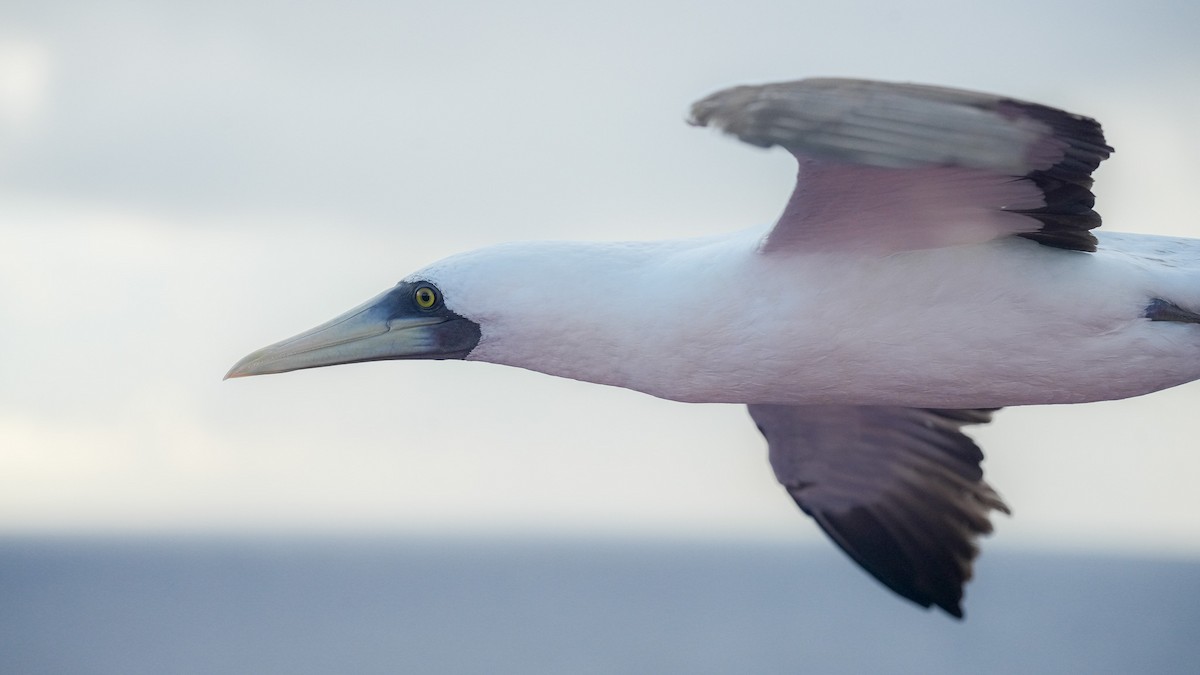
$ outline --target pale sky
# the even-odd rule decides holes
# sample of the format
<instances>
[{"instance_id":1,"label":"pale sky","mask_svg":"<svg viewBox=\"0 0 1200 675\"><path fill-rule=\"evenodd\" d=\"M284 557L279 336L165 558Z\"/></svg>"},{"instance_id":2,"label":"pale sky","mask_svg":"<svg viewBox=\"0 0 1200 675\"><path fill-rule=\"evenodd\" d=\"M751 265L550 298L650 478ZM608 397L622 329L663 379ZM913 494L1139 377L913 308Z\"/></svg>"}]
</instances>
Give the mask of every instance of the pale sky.
<instances>
[{"instance_id":1,"label":"pale sky","mask_svg":"<svg viewBox=\"0 0 1200 675\"><path fill-rule=\"evenodd\" d=\"M1199 8L1193 3L1143 3L1123 9L1097 3L827 2L554 2L168 3L136 0L118 3L0 3L0 533L216 530L627 533L649 536L820 537L772 479L763 443L741 406L681 405L629 392L477 363L376 363L225 382L220 377L241 355L329 319L433 260L464 249L512 239L651 239L719 232L774 220L792 187L792 162L783 152L762 152L682 123L690 102L727 85L817 76L847 76L925 82L1008 94L1096 116L1118 152L1097 174L1098 207L1109 230L1200 236L1190 201L1200 147ZM989 545L1086 548L1200 556L1200 455L1195 442L1200 383L1135 400L1081 406L1007 410L975 435L988 454L988 477L1015 510Z\"/></svg>"}]
</instances>

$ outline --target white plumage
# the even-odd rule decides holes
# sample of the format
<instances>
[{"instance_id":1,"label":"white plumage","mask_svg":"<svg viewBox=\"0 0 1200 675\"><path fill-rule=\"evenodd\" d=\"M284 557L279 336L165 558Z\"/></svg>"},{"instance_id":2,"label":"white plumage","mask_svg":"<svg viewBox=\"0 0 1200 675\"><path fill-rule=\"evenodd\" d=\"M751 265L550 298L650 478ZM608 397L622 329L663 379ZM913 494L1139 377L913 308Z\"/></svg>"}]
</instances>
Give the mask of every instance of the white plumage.
<instances>
[{"instance_id":1,"label":"white plumage","mask_svg":"<svg viewBox=\"0 0 1200 675\"><path fill-rule=\"evenodd\" d=\"M544 242L506 244L453 256L406 277L393 289L322 326L249 355L230 370L233 377L377 359L460 358L506 364L687 402L744 403L768 442L772 468L791 496L847 554L890 588L915 602L961 616L962 585L970 578L978 535L990 532L989 511L1008 509L982 478L980 450L959 428L988 421L994 409L1011 405L1082 402L1135 396L1200 378L1200 241L1118 234L1095 235L1091 173L1111 152L1096 121L1040 105L997 96L925 86L846 80L807 80L725 90L694 104L693 124L715 126L755 146L783 146L799 160L797 187L775 225L699 239L626 243Z\"/></svg>"},{"instance_id":2,"label":"white plumage","mask_svg":"<svg viewBox=\"0 0 1200 675\"><path fill-rule=\"evenodd\" d=\"M1200 257L1200 241L1107 233L1095 254L1063 251L1013 237L977 245L903 252L885 256L798 251L764 256L757 251L765 231L758 228L720 237L649 243L540 242L502 245L450 258L409 277L435 282L452 311L480 320L483 338L466 359L495 362L586 381L614 385L685 402L907 405L925 407L975 407L1095 401L1142 394L1200 378L1200 330L1186 324L1147 321L1144 315L1152 296L1200 308L1200 269L1164 264L1155 251Z\"/></svg>"}]
</instances>

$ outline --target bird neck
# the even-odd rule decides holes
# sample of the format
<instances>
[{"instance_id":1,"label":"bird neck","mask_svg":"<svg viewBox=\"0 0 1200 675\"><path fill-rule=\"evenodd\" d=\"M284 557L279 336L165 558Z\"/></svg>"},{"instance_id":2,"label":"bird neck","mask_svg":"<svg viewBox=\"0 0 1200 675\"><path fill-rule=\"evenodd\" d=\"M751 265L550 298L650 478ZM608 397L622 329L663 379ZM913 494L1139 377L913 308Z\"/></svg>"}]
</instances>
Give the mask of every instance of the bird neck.
<instances>
[{"instance_id":1,"label":"bird neck","mask_svg":"<svg viewBox=\"0 0 1200 675\"><path fill-rule=\"evenodd\" d=\"M472 253L457 269L470 271L468 276L456 275L444 290L447 298L462 298L454 310L479 322L483 334L468 359L511 365L563 377L630 388L662 396L677 397L662 387L679 376L671 371L674 367L694 369L680 354L680 346L689 342L711 319L717 331L723 304L712 296L714 279L728 278L720 269L743 259L736 252L752 255L755 238L725 236L701 239L618 243L544 242L505 245Z\"/></svg>"}]
</instances>

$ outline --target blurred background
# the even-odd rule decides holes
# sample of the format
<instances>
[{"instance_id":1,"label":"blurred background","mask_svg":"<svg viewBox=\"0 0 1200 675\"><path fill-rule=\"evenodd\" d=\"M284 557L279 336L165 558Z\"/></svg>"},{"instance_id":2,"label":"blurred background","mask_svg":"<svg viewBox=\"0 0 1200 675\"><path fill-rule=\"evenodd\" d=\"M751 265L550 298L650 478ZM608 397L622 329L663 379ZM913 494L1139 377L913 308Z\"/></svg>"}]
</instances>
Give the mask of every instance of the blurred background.
<instances>
[{"instance_id":1,"label":"blurred background","mask_svg":"<svg viewBox=\"0 0 1200 675\"><path fill-rule=\"evenodd\" d=\"M387 672L423 664L431 672L723 672L794 669L806 661L857 673L881 663L918 672L1014 672L1029 672L1139 664L1163 673L1195 661L1200 623L1200 456L1194 444L1200 385L1114 403L1007 410L974 434L988 454L987 475L1014 509L987 542L963 627L895 600L843 560L773 481L760 438L741 406L689 405L480 363L373 363L222 383L221 376L243 354L329 319L438 257L510 239L656 239L720 232L774 220L792 187L793 161L683 124L690 102L725 86L818 76L863 77L959 86L1043 102L1100 119L1117 154L1097 172L1098 207L1109 230L1200 236L1189 187L1200 182L1200 49L1196 3L962 2L443 2L0 2L0 593L0 671L14 672L161 672L159 657L184 671ZM122 649L100 626L167 630L154 648ZM459 589L377 606L397 578L416 587ZM293 616L326 616L327 623L275 623L263 609L295 602ZM731 593L742 610L726 612L705 592ZM1014 647L1031 639L1046 643L1042 657ZM708 617L705 627L680 627L677 616ZM1144 614L1155 597L1163 629ZM421 621L439 612L475 621ZM481 572L448 573L470 559Z\"/></svg>"}]
</instances>

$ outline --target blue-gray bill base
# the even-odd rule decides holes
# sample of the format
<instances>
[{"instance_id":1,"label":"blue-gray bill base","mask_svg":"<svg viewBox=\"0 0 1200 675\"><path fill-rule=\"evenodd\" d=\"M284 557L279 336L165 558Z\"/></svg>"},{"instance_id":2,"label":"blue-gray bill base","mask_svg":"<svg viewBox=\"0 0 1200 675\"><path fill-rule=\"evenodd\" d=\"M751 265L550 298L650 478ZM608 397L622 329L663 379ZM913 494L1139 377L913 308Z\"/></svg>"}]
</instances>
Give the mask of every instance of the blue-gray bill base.
<instances>
[{"instance_id":1,"label":"blue-gray bill base","mask_svg":"<svg viewBox=\"0 0 1200 675\"><path fill-rule=\"evenodd\" d=\"M774 474L798 505L857 563L900 596L961 618L963 591L992 511L1009 509L982 477L982 452L961 428L986 422L1003 406L1099 401L1136 396L1200 379L1200 240L1098 233L1091 174L1112 152L1096 120L1006 97L929 86L840 79L811 80L721 90L692 106L692 124L715 127L757 147L783 146L799 161L797 185L776 224L710 237L670 241L509 243L452 256L404 278L396 287L324 325L248 355L227 373L236 377L383 359L465 359L505 364L682 401L744 404L767 441Z\"/></svg>"}]
</instances>

